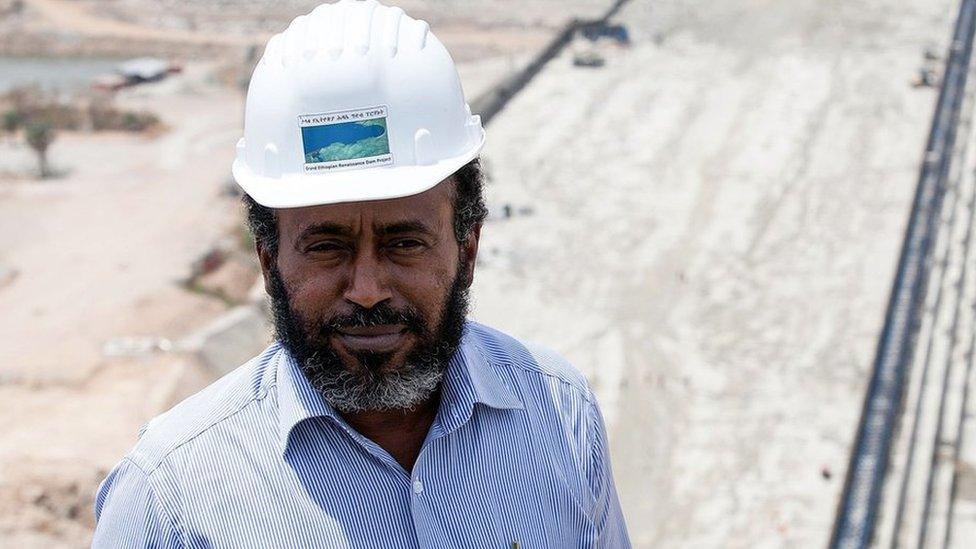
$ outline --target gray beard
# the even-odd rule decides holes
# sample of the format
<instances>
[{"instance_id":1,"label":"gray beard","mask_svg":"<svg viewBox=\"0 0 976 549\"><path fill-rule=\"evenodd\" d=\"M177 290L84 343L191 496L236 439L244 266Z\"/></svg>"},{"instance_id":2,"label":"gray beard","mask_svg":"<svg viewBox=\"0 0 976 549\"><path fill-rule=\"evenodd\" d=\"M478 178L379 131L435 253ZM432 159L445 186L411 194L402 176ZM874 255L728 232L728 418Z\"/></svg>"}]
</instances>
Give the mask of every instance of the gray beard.
<instances>
[{"instance_id":1,"label":"gray beard","mask_svg":"<svg viewBox=\"0 0 976 549\"><path fill-rule=\"evenodd\" d=\"M411 365L377 376L357 376L345 370L325 370L312 364L306 364L304 370L309 381L336 410L342 413L352 413L368 411L397 410L415 409L434 396L444 378L444 368L436 364L421 364ZM315 357L310 357L309 361L315 361Z\"/></svg>"}]
</instances>

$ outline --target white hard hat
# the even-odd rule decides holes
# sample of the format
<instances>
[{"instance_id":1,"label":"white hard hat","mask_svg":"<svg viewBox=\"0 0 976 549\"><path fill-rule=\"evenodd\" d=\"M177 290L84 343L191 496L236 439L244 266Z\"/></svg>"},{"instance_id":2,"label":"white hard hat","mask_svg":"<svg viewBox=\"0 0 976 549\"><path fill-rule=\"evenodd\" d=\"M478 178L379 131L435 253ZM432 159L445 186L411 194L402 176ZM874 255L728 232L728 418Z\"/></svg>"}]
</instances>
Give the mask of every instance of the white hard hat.
<instances>
[{"instance_id":1,"label":"white hard hat","mask_svg":"<svg viewBox=\"0 0 976 549\"><path fill-rule=\"evenodd\" d=\"M407 17L400 8L384 6L373 0L342 0L335 4L323 4L307 15L296 18L284 32L271 38L252 76L246 102L244 136L238 143L233 169L234 180L258 203L274 209L408 196L428 190L478 156L486 136L479 116L473 116L465 100L455 65L442 43L430 33L428 23Z\"/></svg>"}]
</instances>

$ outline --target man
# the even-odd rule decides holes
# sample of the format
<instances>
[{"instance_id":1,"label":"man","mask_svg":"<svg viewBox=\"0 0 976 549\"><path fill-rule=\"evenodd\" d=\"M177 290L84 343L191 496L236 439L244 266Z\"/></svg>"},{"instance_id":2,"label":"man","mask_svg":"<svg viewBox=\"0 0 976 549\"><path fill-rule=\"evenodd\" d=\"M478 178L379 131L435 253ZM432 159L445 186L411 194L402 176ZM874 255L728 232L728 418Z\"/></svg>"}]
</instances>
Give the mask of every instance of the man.
<instances>
[{"instance_id":1,"label":"man","mask_svg":"<svg viewBox=\"0 0 976 549\"><path fill-rule=\"evenodd\" d=\"M425 24L373 1L343 0L296 19L284 33L271 39L252 80L234 174L241 187L274 315L277 341L261 355L149 423L135 446L102 484L96 502L95 547L564 548L629 548L612 476L604 424L586 380L560 358L465 319L485 209L478 155L485 139L480 120L467 108L452 60Z\"/></svg>"}]
</instances>

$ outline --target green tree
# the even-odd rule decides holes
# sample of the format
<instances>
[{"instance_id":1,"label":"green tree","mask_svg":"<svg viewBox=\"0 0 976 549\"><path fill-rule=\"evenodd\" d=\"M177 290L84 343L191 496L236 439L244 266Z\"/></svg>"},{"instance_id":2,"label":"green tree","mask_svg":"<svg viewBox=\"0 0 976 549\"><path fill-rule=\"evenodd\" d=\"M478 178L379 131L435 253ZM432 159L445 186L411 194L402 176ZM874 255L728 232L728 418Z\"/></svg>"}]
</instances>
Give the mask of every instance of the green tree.
<instances>
[{"instance_id":1,"label":"green tree","mask_svg":"<svg viewBox=\"0 0 976 549\"><path fill-rule=\"evenodd\" d=\"M10 133L15 133L23 123L23 115L18 110L12 109L3 113L2 120L0 120L0 125L5 132Z\"/></svg>"},{"instance_id":2,"label":"green tree","mask_svg":"<svg viewBox=\"0 0 976 549\"><path fill-rule=\"evenodd\" d=\"M49 177L51 174L47 158L47 152L49 147L55 139L56 135L53 128L49 123L43 122L29 122L25 128L25 137L29 146L37 153L41 179Z\"/></svg>"}]
</instances>

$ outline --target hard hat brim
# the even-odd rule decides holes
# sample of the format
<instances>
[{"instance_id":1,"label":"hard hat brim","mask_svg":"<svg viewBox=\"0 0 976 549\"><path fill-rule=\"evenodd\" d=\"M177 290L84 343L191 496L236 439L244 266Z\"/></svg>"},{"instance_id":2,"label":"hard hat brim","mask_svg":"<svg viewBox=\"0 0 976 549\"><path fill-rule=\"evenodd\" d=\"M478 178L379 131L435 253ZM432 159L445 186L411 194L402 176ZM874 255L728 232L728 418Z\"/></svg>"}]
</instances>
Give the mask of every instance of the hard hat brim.
<instances>
[{"instance_id":1,"label":"hard hat brim","mask_svg":"<svg viewBox=\"0 0 976 549\"><path fill-rule=\"evenodd\" d=\"M335 172L323 174L296 174L275 178L264 177L254 174L240 158L235 160L232 167L233 176L238 185L259 204L271 208L293 208L353 202L392 199L419 194L434 187L449 177L480 154L485 142L484 131L477 145L464 154L429 165L393 166Z\"/></svg>"}]
</instances>

